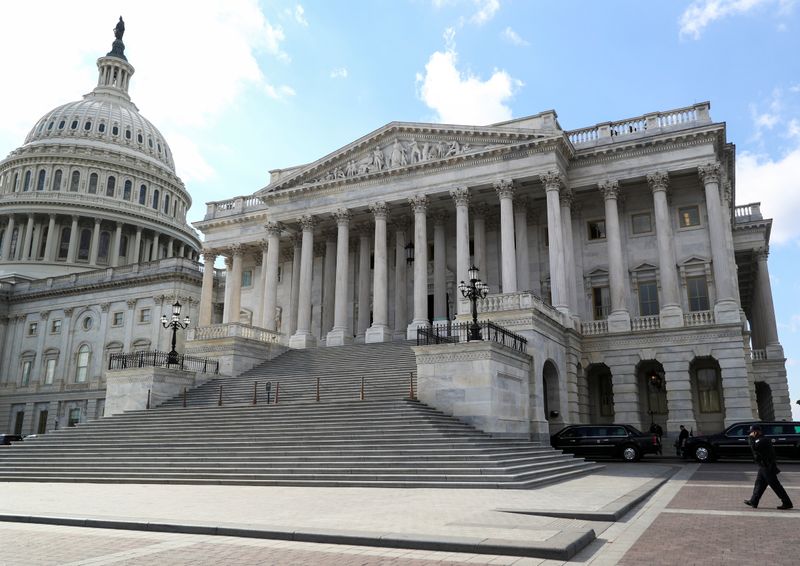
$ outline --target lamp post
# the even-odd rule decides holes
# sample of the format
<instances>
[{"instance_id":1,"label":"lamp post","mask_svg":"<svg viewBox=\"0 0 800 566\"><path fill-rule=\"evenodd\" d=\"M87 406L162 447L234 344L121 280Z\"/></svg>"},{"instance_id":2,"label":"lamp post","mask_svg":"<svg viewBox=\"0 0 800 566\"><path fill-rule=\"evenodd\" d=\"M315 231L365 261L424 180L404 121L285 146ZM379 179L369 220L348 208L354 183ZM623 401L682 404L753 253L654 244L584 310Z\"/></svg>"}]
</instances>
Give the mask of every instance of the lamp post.
<instances>
[{"instance_id":1,"label":"lamp post","mask_svg":"<svg viewBox=\"0 0 800 566\"><path fill-rule=\"evenodd\" d=\"M478 278L479 269L473 265L468 270L469 283L461 281L458 287L463 296L471 301L472 322L469 333L469 340L482 340L480 327L477 321L477 300L485 298L488 294L488 285Z\"/></svg>"},{"instance_id":2,"label":"lamp post","mask_svg":"<svg viewBox=\"0 0 800 566\"><path fill-rule=\"evenodd\" d=\"M167 365L174 364L178 364L178 354L176 350L176 334L178 328L185 329L189 326L190 320L187 314L182 322L180 320L180 315L182 306L177 300L172 306L172 315L170 321L165 314L162 314L161 321L163 328L172 328L172 349L167 355Z\"/></svg>"}]
</instances>

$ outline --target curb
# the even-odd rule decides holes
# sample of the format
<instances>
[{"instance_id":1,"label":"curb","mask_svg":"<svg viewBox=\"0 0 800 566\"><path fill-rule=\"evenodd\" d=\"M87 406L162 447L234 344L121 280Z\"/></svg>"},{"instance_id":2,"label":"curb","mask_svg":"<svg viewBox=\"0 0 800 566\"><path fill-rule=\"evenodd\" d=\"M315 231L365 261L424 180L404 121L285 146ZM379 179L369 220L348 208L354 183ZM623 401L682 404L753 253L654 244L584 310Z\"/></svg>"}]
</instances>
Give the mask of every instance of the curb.
<instances>
[{"instance_id":1,"label":"curb","mask_svg":"<svg viewBox=\"0 0 800 566\"><path fill-rule=\"evenodd\" d=\"M35 516L0 514L0 521L109 529L240 537L376 547L516 556L561 560L569 560L597 537L593 529L563 531L545 541L528 541L471 537L458 537L403 533L396 533L326 529L294 529L283 527L255 527L249 524L222 523L217 525L200 523L171 523L40 515Z\"/></svg>"}]
</instances>

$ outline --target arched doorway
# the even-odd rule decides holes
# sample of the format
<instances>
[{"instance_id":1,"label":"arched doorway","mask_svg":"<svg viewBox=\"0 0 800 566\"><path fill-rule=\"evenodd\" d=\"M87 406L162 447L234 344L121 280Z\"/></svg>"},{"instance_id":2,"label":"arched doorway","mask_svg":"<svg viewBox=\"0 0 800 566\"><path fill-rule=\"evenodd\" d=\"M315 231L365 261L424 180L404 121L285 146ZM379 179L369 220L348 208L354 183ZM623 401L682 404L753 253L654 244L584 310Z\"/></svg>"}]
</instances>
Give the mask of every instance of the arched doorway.
<instances>
[{"instance_id":1,"label":"arched doorway","mask_svg":"<svg viewBox=\"0 0 800 566\"><path fill-rule=\"evenodd\" d=\"M610 369L604 364L592 364L587 368L586 373L588 385L589 401L589 422L595 424L610 424L614 422L614 408L612 375Z\"/></svg>"},{"instance_id":2,"label":"arched doorway","mask_svg":"<svg viewBox=\"0 0 800 566\"><path fill-rule=\"evenodd\" d=\"M690 372L694 411L697 424L698 432L704 434L713 434L724 430L724 418L725 412L723 391L722 386L721 371L718 361L711 357L694 358L690 365Z\"/></svg>"},{"instance_id":3,"label":"arched doorway","mask_svg":"<svg viewBox=\"0 0 800 566\"><path fill-rule=\"evenodd\" d=\"M657 425L666 430L667 426L668 412L665 373L661 364L655 360L640 361L636 368L637 383L639 388L639 404L641 424L646 428Z\"/></svg>"},{"instance_id":4,"label":"arched doorway","mask_svg":"<svg viewBox=\"0 0 800 566\"><path fill-rule=\"evenodd\" d=\"M543 386L542 390L543 404L545 419L551 423L556 422L560 423L563 422L563 415L561 414L560 393L558 370L556 366L551 360L547 360L544 364L543 369Z\"/></svg>"},{"instance_id":5,"label":"arched doorway","mask_svg":"<svg viewBox=\"0 0 800 566\"><path fill-rule=\"evenodd\" d=\"M765 421L771 421L775 420L773 400L770 384L763 382L755 382L755 388L758 416L759 419Z\"/></svg>"}]
</instances>

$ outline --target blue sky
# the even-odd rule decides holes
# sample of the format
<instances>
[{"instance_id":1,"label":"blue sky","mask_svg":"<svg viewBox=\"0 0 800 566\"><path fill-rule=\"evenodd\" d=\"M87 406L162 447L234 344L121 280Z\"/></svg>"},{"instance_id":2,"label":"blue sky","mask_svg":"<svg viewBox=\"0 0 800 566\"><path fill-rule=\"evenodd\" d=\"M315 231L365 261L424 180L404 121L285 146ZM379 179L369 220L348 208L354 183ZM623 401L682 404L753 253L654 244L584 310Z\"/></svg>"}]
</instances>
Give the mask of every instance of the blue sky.
<instances>
[{"instance_id":1,"label":"blue sky","mask_svg":"<svg viewBox=\"0 0 800 566\"><path fill-rule=\"evenodd\" d=\"M86 0L79 2L32 0L1 3L0 50L3 54L4 84L0 94L0 156L21 144L29 128L47 110L90 91L96 80L95 59L110 49L116 17L125 16L127 56L137 70L130 91L141 112L159 127L173 148L178 170L194 199L190 219L202 218L205 202L251 193L268 183L268 170L312 161L392 120L482 124L556 109L562 127L570 129L710 100L712 119L727 122L729 140L737 145L737 205L760 200L765 214L775 219L769 263L780 334L786 353L793 401L800 398L800 224L800 117L800 7L797 0L602 1L445 0L281 1L231 0L220 1Z\"/></svg>"}]
</instances>

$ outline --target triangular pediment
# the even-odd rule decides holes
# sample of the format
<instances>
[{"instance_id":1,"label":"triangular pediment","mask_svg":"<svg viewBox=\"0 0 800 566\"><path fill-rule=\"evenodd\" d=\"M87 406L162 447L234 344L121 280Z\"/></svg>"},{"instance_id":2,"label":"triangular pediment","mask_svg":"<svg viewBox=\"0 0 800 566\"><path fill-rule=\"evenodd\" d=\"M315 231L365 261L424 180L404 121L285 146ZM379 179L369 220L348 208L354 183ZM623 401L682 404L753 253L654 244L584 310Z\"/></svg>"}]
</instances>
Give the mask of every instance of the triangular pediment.
<instances>
[{"instance_id":1,"label":"triangular pediment","mask_svg":"<svg viewBox=\"0 0 800 566\"><path fill-rule=\"evenodd\" d=\"M265 196L285 189L351 182L357 182L432 166L444 165L496 151L504 151L564 135L560 130L541 130L494 126L482 127L393 122L312 163L302 166L274 171L269 185L257 193L257 196Z\"/></svg>"},{"instance_id":2,"label":"triangular pediment","mask_svg":"<svg viewBox=\"0 0 800 566\"><path fill-rule=\"evenodd\" d=\"M636 273L634 272L639 272L652 271L657 269L657 265L656 267L655 265L645 262L633 268L629 271Z\"/></svg>"},{"instance_id":3,"label":"triangular pediment","mask_svg":"<svg viewBox=\"0 0 800 566\"><path fill-rule=\"evenodd\" d=\"M710 259L697 256L691 256L680 263L680 265L685 266L710 263Z\"/></svg>"}]
</instances>

